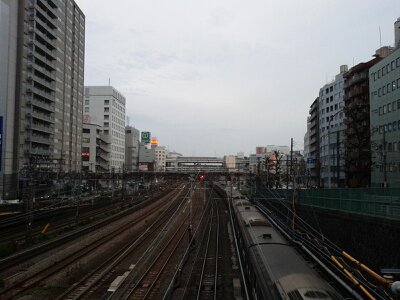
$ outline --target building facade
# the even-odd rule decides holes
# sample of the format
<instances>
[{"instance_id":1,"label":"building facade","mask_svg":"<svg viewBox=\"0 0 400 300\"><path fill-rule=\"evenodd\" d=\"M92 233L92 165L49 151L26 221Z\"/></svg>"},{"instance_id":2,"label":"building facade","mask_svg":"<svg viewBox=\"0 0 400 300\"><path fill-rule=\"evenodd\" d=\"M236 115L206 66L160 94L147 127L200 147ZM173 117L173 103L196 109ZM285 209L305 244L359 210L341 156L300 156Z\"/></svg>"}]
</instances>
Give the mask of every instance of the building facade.
<instances>
[{"instance_id":1,"label":"building facade","mask_svg":"<svg viewBox=\"0 0 400 300\"><path fill-rule=\"evenodd\" d=\"M118 172L123 170L125 162L125 123L126 113L125 109L126 101L125 97L118 91L114 88L110 86L85 86L84 105L84 119L90 119L90 123L99 125L103 127L103 132L105 136L110 136L110 169L113 169Z\"/></svg>"},{"instance_id":2,"label":"building facade","mask_svg":"<svg viewBox=\"0 0 400 300\"><path fill-rule=\"evenodd\" d=\"M158 146L154 148L155 154L156 171L163 172L167 171L166 170L166 160L168 152L166 148L162 146Z\"/></svg>"},{"instance_id":3,"label":"building facade","mask_svg":"<svg viewBox=\"0 0 400 300\"><path fill-rule=\"evenodd\" d=\"M7 84L8 88L7 111L8 116L14 110L13 117L7 117L5 125L7 134L7 147L11 147L7 160L11 162L14 182L19 174L23 174L24 169L33 164L39 168L44 165L57 170L69 172L79 172L81 168L81 146L85 37L85 16L74 1L58 0L19 0L11 1L1 0L2 43L1 48L8 48L8 52L3 51L2 58L8 56L8 68ZM11 131L13 131L13 140L11 141ZM3 41L9 45L4 47ZM15 92L11 93L14 85Z\"/></svg>"},{"instance_id":4,"label":"building facade","mask_svg":"<svg viewBox=\"0 0 400 300\"><path fill-rule=\"evenodd\" d=\"M132 126L126 126L125 131L125 169L129 172L133 171L137 171L139 166L139 153L140 135L140 131L134 127Z\"/></svg>"},{"instance_id":5,"label":"building facade","mask_svg":"<svg viewBox=\"0 0 400 300\"><path fill-rule=\"evenodd\" d=\"M320 171L321 185L324 187L344 187L345 183L344 161L344 145L346 125L344 123L344 81L343 74L348 71L347 65L340 66L340 73L336 75L334 80L321 88L319 94L319 151Z\"/></svg>"},{"instance_id":6,"label":"building facade","mask_svg":"<svg viewBox=\"0 0 400 300\"><path fill-rule=\"evenodd\" d=\"M399 47L391 53L391 54L374 65L369 70L370 104L371 140L372 165L371 172L371 185L374 186L400 187L400 49Z\"/></svg>"},{"instance_id":7,"label":"building facade","mask_svg":"<svg viewBox=\"0 0 400 300\"><path fill-rule=\"evenodd\" d=\"M346 126L345 137L345 161L346 187L366 187L370 186L371 180L371 162L370 140L371 136L370 129L370 108L369 85L369 69L381 59L378 55L375 58L367 62L358 64L350 69L344 76L345 82L345 95L344 99L345 105L344 111L346 116L345 122Z\"/></svg>"},{"instance_id":8,"label":"building facade","mask_svg":"<svg viewBox=\"0 0 400 300\"><path fill-rule=\"evenodd\" d=\"M17 39L18 17L18 2L13 0L0 0L0 93L0 199L13 199L17 198L15 186L18 177L18 165L17 156L13 154L16 152L18 146L15 136L16 133L15 128L15 102L17 55Z\"/></svg>"},{"instance_id":9,"label":"building facade","mask_svg":"<svg viewBox=\"0 0 400 300\"><path fill-rule=\"evenodd\" d=\"M320 187L320 145L319 147L320 142L319 135L320 137L319 118L319 106L320 100L318 96L313 102L309 110L309 116L307 120L307 126L308 130L307 135L308 145L304 147L307 148L307 156L305 156L306 162L308 181L309 186Z\"/></svg>"},{"instance_id":10,"label":"building facade","mask_svg":"<svg viewBox=\"0 0 400 300\"><path fill-rule=\"evenodd\" d=\"M85 172L101 173L105 173L110 171L110 141L109 143L110 135L105 135L103 129L100 125L84 123L83 125L82 138L82 171Z\"/></svg>"}]
</instances>

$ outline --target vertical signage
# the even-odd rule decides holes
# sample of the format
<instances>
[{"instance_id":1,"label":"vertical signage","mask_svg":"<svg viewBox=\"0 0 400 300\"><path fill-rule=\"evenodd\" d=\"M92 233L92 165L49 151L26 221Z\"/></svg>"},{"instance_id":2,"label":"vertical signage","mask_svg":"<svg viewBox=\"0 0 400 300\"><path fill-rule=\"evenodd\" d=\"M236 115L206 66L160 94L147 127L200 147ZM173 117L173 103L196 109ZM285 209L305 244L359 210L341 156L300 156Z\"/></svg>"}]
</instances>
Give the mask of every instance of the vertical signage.
<instances>
[{"instance_id":1,"label":"vertical signage","mask_svg":"<svg viewBox=\"0 0 400 300\"><path fill-rule=\"evenodd\" d=\"M141 139L142 143L147 144L151 143L150 142L151 135L150 132L142 132L141 135Z\"/></svg>"}]
</instances>

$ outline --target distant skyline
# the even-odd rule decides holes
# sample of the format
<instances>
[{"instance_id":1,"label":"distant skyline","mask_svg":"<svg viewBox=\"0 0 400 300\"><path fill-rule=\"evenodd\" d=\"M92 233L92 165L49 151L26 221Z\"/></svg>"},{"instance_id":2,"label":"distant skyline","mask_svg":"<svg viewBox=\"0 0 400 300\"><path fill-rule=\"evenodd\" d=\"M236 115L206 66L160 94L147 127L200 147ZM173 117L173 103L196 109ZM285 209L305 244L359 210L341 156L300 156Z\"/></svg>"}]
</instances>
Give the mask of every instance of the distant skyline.
<instances>
[{"instance_id":1,"label":"distant skyline","mask_svg":"<svg viewBox=\"0 0 400 300\"><path fill-rule=\"evenodd\" d=\"M255 0L250 3L236 0L204 1L171 0L163 2L151 0L145 1L116 1L95 0L75 0L86 16L86 40L85 85L108 85L110 77L111 84L127 98L127 114L131 124L142 131L151 131L153 136L157 136L160 144L185 155L221 155L255 152L255 146L278 145L290 145L290 137L294 138L296 149L302 149L309 107L318 94L320 88L338 73L340 65L346 64L350 67L360 62L369 60L380 46L379 27L381 31L382 46L394 44L393 22L400 16L400 1L322 1L277 1L271 2Z\"/></svg>"}]
</instances>

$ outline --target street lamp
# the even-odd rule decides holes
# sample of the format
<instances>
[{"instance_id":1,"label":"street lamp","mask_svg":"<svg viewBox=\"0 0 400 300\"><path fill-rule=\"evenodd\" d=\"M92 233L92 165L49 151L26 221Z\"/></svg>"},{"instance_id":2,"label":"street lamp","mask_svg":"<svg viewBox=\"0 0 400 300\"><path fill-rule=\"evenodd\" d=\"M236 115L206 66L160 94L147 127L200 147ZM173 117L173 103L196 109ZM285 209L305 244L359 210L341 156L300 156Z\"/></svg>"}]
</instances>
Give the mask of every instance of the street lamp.
<instances>
[{"instance_id":1,"label":"street lamp","mask_svg":"<svg viewBox=\"0 0 400 300\"><path fill-rule=\"evenodd\" d=\"M330 116L328 124L328 172L329 178L328 183L328 187L331 188L331 183L332 179L331 174L331 170L330 151L330 134L331 122L336 115L343 112L344 107L343 107L334 114ZM340 175L339 173L337 177L338 179L338 180L336 184L338 188L339 178L340 180ZM338 161L337 169L338 168L339 168L340 161ZM339 147L339 141L337 141L337 147Z\"/></svg>"}]
</instances>

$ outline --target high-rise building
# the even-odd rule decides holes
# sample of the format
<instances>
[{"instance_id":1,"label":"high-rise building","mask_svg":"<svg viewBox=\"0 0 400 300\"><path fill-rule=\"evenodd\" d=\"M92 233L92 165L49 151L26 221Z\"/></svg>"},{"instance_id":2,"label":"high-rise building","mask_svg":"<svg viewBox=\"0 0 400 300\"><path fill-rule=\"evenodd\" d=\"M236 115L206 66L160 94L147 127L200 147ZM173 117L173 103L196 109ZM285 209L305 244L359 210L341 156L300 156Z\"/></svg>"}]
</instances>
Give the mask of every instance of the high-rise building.
<instances>
[{"instance_id":1,"label":"high-rise building","mask_svg":"<svg viewBox=\"0 0 400 300\"><path fill-rule=\"evenodd\" d=\"M134 127L132 126L126 126L125 131L125 167L127 171L137 171L139 166L139 153L140 135L140 131Z\"/></svg>"},{"instance_id":2,"label":"high-rise building","mask_svg":"<svg viewBox=\"0 0 400 300\"><path fill-rule=\"evenodd\" d=\"M6 145L9 156L7 160L12 163L12 172L16 178L17 173L32 163L39 168L43 165L65 171L81 171L81 144L84 67L85 25L85 16L73 0L19 0L11 1L1 0L1 22L8 25L1 26L1 30L9 47L9 52L2 57L9 56L9 63L8 67L11 72L16 68L15 78L12 73L8 74L8 88L7 115L14 109L14 118L7 117L5 127L7 134L7 145L12 142L14 146ZM10 94L13 85L15 85L15 95Z\"/></svg>"},{"instance_id":3,"label":"high-rise building","mask_svg":"<svg viewBox=\"0 0 400 300\"><path fill-rule=\"evenodd\" d=\"M344 158L344 148L345 130L346 126L344 123L344 82L343 74L348 71L347 65L340 66L340 73L336 75L333 81L324 85L320 90L319 95L319 135L320 139L319 146L320 172L321 184L325 187L342 187L345 185Z\"/></svg>"},{"instance_id":4,"label":"high-rise building","mask_svg":"<svg viewBox=\"0 0 400 300\"><path fill-rule=\"evenodd\" d=\"M400 47L391 53L391 54L374 65L369 70L370 113L371 131L371 157L372 161L371 174L371 185L374 186L400 187Z\"/></svg>"},{"instance_id":5,"label":"high-rise building","mask_svg":"<svg viewBox=\"0 0 400 300\"><path fill-rule=\"evenodd\" d=\"M85 86L84 105L84 118L90 118L90 122L93 124L97 124L103 127L103 132L105 136L110 135L110 170L114 169L116 171L122 171L125 163L125 121L126 113L125 109L126 101L125 97L118 91L114 88L110 86Z\"/></svg>"},{"instance_id":6,"label":"high-rise building","mask_svg":"<svg viewBox=\"0 0 400 300\"><path fill-rule=\"evenodd\" d=\"M16 194L15 183L17 182L18 166L17 155L14 154L17 149L15 125L15 102L17 55L18 1L13 0L0 0L0 199L16 198Z\"/></svg>"},{"instance_id":7,"label":"high-rise building","mask_svg":"<svg viewBox=\"0 0 400 300\"><path fill-rule=\"evenodd\" d=\"M344 74L345 84L345 95L344 99L345 105L344 111L346 116L345 122L346 126L345 135L345 162L346 184L349 187L366 187L370 186L371 180L371 168L372 162L371 157L370 106L369 77L369 69L378 62L391 51L387 46L377 50L374 58L367 62L357 64Z\"/></svg>"},{"instance_id":8,"label":"high-rise building","mask_svg":"<svg viewBox=\"0 0 400 300\"><path fill-rule=\"evenodd\" d=\"M307 138L308 144L304 146L308 149L307 151L307 155L305 158L307 162L306 166L307 166L308 185L318 187L320 186L320 157L319 153L320 149L319 144L320 144L319 133L319 104L320 102L319 97L315 99L310 107L309 113L310 115L307 120Z\"/></svg>"}]
</instances>

